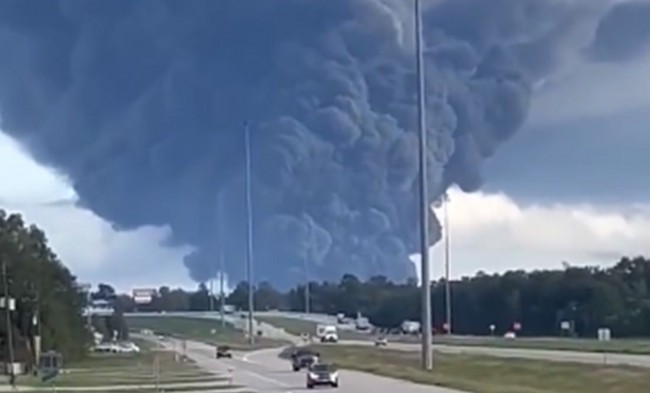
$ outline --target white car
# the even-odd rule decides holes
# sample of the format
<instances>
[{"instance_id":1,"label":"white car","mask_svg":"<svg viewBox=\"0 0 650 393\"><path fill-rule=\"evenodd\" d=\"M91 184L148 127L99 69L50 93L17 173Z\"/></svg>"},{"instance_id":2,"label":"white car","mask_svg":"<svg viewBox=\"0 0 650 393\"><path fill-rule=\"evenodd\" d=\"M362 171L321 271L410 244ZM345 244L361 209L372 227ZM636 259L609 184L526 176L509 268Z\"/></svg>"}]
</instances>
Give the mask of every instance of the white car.
<instances>
[{"instance_id":1,"label":"white car","mask_svg":"<svg viewBox=\"0 0 650 393\"><path fill-rule=\"evenodd\" d=\"M131 342L122 342L120 343L101 343L93 347L93 352L108 353L139 353L140 349L137 345Z\"/></svg>"},{"instance_id":2,"label":"white car","mask_svg":"<svg viewBox=\"0 0 650 393\"><path fill-rule=\"evenodd\" d=\"M118 352L123 353L140 353L140 348L135 343L131 342L122 342L118 344L117 343L118 351Z\"/></svg>"},{"instance_id":3,"label":"white car","mask_svg":"<svg viewBox=\"0 0 650 393\"><path fill-rule=\"evenodd\" d=\"M387 346L388 342L387 338L385 337L378 337L375 342L375 346L379 347L382 346Z\"/></svg>"}]
</instances>

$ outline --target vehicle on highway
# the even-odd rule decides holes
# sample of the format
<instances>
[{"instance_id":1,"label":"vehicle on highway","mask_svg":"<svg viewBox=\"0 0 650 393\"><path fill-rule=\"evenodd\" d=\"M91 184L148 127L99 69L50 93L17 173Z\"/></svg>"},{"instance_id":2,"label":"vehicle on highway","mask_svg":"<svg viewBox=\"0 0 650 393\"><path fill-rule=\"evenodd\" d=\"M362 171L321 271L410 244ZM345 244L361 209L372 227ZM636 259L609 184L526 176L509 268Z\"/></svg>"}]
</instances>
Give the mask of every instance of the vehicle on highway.
<instances>
[{"instance_id":1,"label":"vehicle on highway","mask_svg":"<svg viewBox=\"0 0 650 393\"><path fill-rule=\"evenodd\" d=\"M227 358L231 359L232 357L231 348L228 346L218 346L216 352L216 358L218 359L223 358Z\"/></svg>"},{"instance_id":2,"label":"vehicle on highway","mask_svg":"<svg viewBox=\"0 0 650 393\"><path fill-rule=\"evenodd\" d=\"M316 335L319 337L321 342L326 343L334 343L338 342L338 333L336 325L330 325L318 324L317 327Z\"/></svg>"},{"instance_id":3,"label":"vehicle on highway","mask_svg":"<svg viewBox=\"0 0 650 393\"><path fill-rule=\"evenodd\" d=\"M336 388L339 386L339 377L337 368L331 364L320 363L316 364L309 368L307 375L306 385L308 389L312 389L316 386L320 386L324 385L329 386Z\"/></svg>"},{"instance_id":4,"label":"vehicle on highway","mask_svg":"<svg viewBox=\"0 0 650 393\"><path fill-rule=\"evenodd\" d=\"M315 364L319 363L320 357L318 353L307 350L299 350L292 355L292 368L294 372L296 372L302 369L309 368Z\"/></svg>"},{"instance_id":5,"label":"vehicle on highway","mask_svg":"<svg viewBox=\"0 0 650 393\"><path fill-rule=\"evenodd\" d=\"M375 346L379 347L383 346L387 346L388 342L388 341L386 337L380 336L375 341Z\"/></svg>"},{"instance_id":6,"label":"vehicle on highway","mask_svg":"<svg viewBox=\"0 0 650 393\"><path fill-rule=\"evenodd\" d=\"M371 325L367 317L358 316L355 322L355 326L357 330L363 331L367 331L371 329Z\"/></svg>"}]
</instances>

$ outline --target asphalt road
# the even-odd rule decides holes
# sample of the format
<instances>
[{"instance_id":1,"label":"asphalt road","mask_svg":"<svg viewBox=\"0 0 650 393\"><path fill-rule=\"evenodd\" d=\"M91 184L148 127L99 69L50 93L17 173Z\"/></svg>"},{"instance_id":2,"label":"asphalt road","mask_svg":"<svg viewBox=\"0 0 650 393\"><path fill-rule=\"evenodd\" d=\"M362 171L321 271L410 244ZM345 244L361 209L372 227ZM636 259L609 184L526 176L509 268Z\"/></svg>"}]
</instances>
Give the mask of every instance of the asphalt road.
<instances>
[{"instance_id":1,"label":"asphalt road","mask_svg":"<svg viewBox=\"0 0 650 393\"><path fill-rule=\"evenodd\" d=\"M231 377L234 384L240 385L260 393L274 392L291 393L301 391L307 391L305 372L292 372L290 362L279 358L280 349L267 349L245 354L235 354L235 358L231 360L214 358L215 350L213 346L193 341L186 341L186 355L194 360L201 367L207 370L214 371ZM340 370L338 389L326 388L341 393L358 393L363 391L382 393L464 393L459 391L444 388L414 384L409 382L352 371ZM182 347L176 343L176 348Z\"/></svg>"}]
</instances>

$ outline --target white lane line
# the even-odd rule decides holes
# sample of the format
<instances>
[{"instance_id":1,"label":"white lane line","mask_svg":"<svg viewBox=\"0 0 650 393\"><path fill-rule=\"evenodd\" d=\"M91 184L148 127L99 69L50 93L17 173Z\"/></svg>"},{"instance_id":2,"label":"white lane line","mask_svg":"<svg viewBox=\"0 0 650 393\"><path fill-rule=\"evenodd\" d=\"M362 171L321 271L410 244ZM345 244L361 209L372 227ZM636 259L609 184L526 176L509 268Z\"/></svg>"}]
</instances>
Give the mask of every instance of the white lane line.
<instances>
[{"instance_id":1,"label":"white lane line","mask_svg":"<svg viewBox=\"0 0 650 393\"><path fill-rule=\"evenodd\" d=\"M251 363L258 363L252 360L251 361L251 357L255 357L270 352L274 352L278 351L278 348L267 348L269 349L264 349L251 352L245 354L242 358L243 361ZM280 351L284 350L284 348L280 348Z\"/></svg>"}]
</instances>

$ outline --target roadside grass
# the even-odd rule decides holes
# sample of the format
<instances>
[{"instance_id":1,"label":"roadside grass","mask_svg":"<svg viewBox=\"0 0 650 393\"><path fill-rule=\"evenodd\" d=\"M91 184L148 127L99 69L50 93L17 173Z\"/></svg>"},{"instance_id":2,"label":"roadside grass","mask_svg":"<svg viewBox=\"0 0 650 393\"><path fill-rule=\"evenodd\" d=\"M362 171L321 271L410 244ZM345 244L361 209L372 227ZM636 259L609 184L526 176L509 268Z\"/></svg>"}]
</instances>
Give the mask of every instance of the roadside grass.
<instances>
[{"instance_id":1,"label":"roadside grass","mask_svg":"<svg viewBox=\"0 0 650 393\"><path fill-rule=\"evenodd\" d=\"M28 387L37 392L55 388L58 392L73 391L80 393L87 392L124 392L128 391L143 392L165 391L170 392L195 391L195 392L220 390L240 388L231 384L227 377L203 370L190 360L184 359L172 351L161 349L154 344L143 340L134 340L141 348L141 353L123 354L92 354L86 359L68 364L64 364L64 369L55 379L45 382L36 377L18 377L18 386Z\"/></svg>"},{"instance_id":2,"label":"roadside grass","mask_svg":"<svg viewBox=\"0 0 650 393\"><path fill-rule=\"evenodd\" d=\"M557 350L606 353L622 353L627 354L650 355L650 340L645 339L615 339L608 341L599 341L595 339L563 338L531 338L521 337L513 340L500 337L461 336L450 336L436 335L434 339L434 344L440 344L462 346L478 346L508 348ZM259 320L283 329L289 333L296 335L303 333L314 333L317 323L310 321L281 317L258 317ZM339 337L343 340L374 340L375 335L339 329ZM420 339L418 336L388 336L388 340L392 342L419 343Z\"/></svg>"},{"instance_id":3,"label":"roadside grass","mask_svg":"<svg viewBox=\"0 0 650 393\"><path fill-rule=\"evenodd\" d=\"M599 341L595 339L563 338L518 338L514 340L497 337L473 337L451 336L439 336L434 339L435 343L451 345L478 346L510 348L556 350L608 353L642 354L650 354L650 340L636 339L616 339L609 341Z\"/></svg>"},{"instance_id":4,"label":"roadside grass","mask_svg":"<svg viewBox=\"0 0 650 393\"><path fill-rule=\"evenodd\" d=\"M255 319L273 326L284 329L288 333L298 336L304 333L311 334L311 335L315 334L318 323L312 321L282 317L268 316L256 316ZM367 340L373 337L375 337L370 334L363 333L352 330L338 329L339 338L343 340Z\"/></svg>"},{"instance_id":5,"label":"roadside grass","mask_svg":"<svg viewBox=\"0 0 650 393\"><path fill-rule=\"evenodd\" d=\"M181 392L191 392L195 393L200 392L205 392L207 393L217 391L224 391L224 393L237 389L237 393L254 393L235 386L213 385L204 385L199 388L191 386L181 386L153 388L145 388L134 390L115 389L99 390L76 390L56 387L56 393L127 393L133 391L140 393ZM47 390L29 390L30 393L52 393L54 390L49 389Z\"/></svg>"},{"instance_id":6,"label":"roadside grass","mask_svg":"<svg viewBox=\"0 0 650 393\"><path fill-rule=\"evenodd\" d=\"M173 317L157 317L127 316L126 320L129 327L132 331L139 331L143 329L148 329L160 334L182 339L187 339L199 341L213 345L228 345L234 350L241 350L241 351L279 346L287 344L284 342L270 339L263 337L256 337L254 345L250 346L247 338L242 331L240 331L230 324L222 326L220 321L215 319L199 318Z\"/></svg>"},{"instance_id":7,"label":"roadside grass","mask_svg":"<svg viewBox=\"0 0 650 393\"><path fill-rule=\"evenodd\" d=\"M320 353L324 361L332 362L342 368L361 371L421 383L447 387L475 393L646 393L650 384L650 374L644 368L587 365L570 363L530 360L504 359L484 356L436 354L434 371L424 371L419 366L419 354L395 350L370 348L358 346L326 345L316 345L312 348Z\"/></svg>"}]
</instances>

